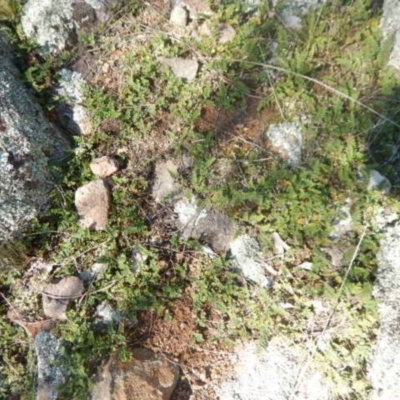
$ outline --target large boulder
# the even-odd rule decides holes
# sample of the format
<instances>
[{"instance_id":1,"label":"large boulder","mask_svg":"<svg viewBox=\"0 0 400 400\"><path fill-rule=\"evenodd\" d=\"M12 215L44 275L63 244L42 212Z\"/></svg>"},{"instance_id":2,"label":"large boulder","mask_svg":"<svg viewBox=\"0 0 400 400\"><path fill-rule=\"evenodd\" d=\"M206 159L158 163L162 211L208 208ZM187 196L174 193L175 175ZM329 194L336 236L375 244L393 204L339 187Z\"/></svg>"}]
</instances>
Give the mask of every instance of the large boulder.
<instances>
[{"instance_id":1,"label":"large boulder","mask_svg":"<svg viewBox=\"0 0 400 400\"><path fill-rule=\"evenodd\" d=\"M380 326L371 361L369 375L373 388L373 393L371 399L378 400L394 399L399 398L400 388L400 359L398 356L398 350L400 347L400 337L399 333L400 329L400 225L388 229L380 243L380 250L377 256L378 264L377 277L374 288L374 294L376 298L380 300L379 310L380 322Z\"/></svg>"},{"instance_id":2,"label":"large boulder","mask_svg":"<svg viewBox=\"0 0 400 400\"><path fill-rule=\"evenodd\" d=\"M27 225L30 220L35 217L45 208L47 201L47 195L51 182L49 170L49 160L53 157L61 157L65 141L58 130L47 121L42 110L30 93L19 79L18 72L13 63L12 52L6 37L0 36L0 241L11 238Z\"/></svg>"},{"instance_id":3,"label":"large boulder","mask_svg":"<svg viewBox=\"0 0 400 400\"><path fill-rule=\"evenodd\" d=\"M381 27L383 35L384 40L389 40L392 42L392 46L388 64L399 72L400 72L400 4L398 0L385 0L383 3L383 14L381 22Z\"/></svg>"}]
</instances>

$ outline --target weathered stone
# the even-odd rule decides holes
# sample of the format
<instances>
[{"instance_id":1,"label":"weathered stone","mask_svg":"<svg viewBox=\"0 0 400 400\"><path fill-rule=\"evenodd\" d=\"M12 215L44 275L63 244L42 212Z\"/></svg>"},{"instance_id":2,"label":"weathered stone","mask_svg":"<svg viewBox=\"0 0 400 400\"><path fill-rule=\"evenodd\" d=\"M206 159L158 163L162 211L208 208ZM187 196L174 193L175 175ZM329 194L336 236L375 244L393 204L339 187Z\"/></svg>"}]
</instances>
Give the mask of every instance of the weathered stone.
<instances>
[{"instance_id":1,"label":"weathered stone","mask_svg":"<svg viewBox=\"0 0 400 400\"><path fill-rule=\"evenodd\" d=\"M64 383L66 379L66 368L63 364L62 347L62 341L58 339L52 334L43 330L36 337L34 343L34 347L37 359L37 371L38 376L36 400L56 400L58 397L58 387Z\"/></svg>"},{"instance_id":2,"label":"weathered stone","mask_svg":"<svg viewBox=\"0 0 400 400\"><path fill-rule=\"evenodd\" d=\"M280 10L281 14L280 17L282 22L287 28L295 30L300 30L302 27L302 17L313 10L324 4L324 0L289 0L284 3L284 7ZM278 4L278 0L273 0L272 2L275 8Z\"/></svg>"},{"instance_id":3,"label":"weathered stone","mask_svg":"<svg viewBox=\"0 0 400 400\"><path fill-rule=\"evenodd\" d=\"M97 376L94 387L91 393L91 400L125 400L132 399L155 400L168 400L173 392L179 377L179 367L175 364L167 360L164 356L158 355L148 349L140 348L132 351L131 359L125 362L119 361L114 357L109 360L100 370Z\"/></svg>"},{"instance_id":4,"label":"weathered stone","mask_svg":"<svg viewBox=\"0 0 400 400\"><path fill-rule=\"evenodd\" d=\"M58 130L46 120L42 110L25 87L19 80L19 75L13 64L12 54L8 43L2 35L0 41L0 240L10 239L27 226L29 221L40 214L45 208L47 203L47 193L51 184L51 178L49 164L50 158L62 158L63 150L67 143Z\"/></svg>"},{"instance_id":5,"label":"weathered stone","mask_svg":"<svg viewBox=\"0 0 400 400\"><path fill-rule=\"evenodd\" d=\"M381 190L386 193L389 193L391 189L391 184L389 180L384 176L379 173L379 172L375 170L371 170L370 173L370 177L368 185L367 190Z\"/></svg>"},{"instance_id":6,"label":"weathered stone","mask_svg":"<svg viewBox=\"0 0 400 400\"><path fill-rule=\"evenodd\" d=\"M90 168L94 175L103 178L107 177L111 175L119 170L119 162L115 158L108 156L102 156L104 157L97 158L93 160L90 164Z\"/></svg>"},{"instance_id":7,"label":"weathered stone","mask_svg":"<svg viewBox=\"0 0 400 400\"><path fill-rule=\"evenodd\" d=\"M328 237L332 240L338 240L348 233L352 231L353 227L353 224L351 212L351 207L352 203L351 199L346 199L345 204L340 208L337 220L333 224L333 228Z\"/></svg>"},{"instance_id":8,"label":"weathered stone","mask_svg":"<svg viewBox=\"0 0 400 400\"><path fill-rule=\"evenodd\" d=\"M83 227L95 230L104 230L107 224L110 204L110 196L109 189L103 179L99 179L91 182L77 189L75 196L75 204L80 218L80 222Z\"/></svg>"},{"instance_id":9,"label":"weathered stone","mask_svg":"<svg viewBox=\"0 0 400 400\"><path fill-rule=\"evenodd\" d=\"M188 22L188 12L186 8L179 4L178 4L173 7L170 17L170 22L175 25L180 26L186 26Z\"/></svg>"},{"instance_id":10,"label":"weathered stone","mask_svg":"<svg viewBox=\"0 0 400 400\"><path fill-rule=\"evenodd\" d=\"M384 39L392 41L392 47L390 55L388 64L395 69L400 72L400 2L396 0L385 0L383 3L383 14L381 22L381 27Z\"/></svg>"},{"instance_id":11,"label":"weathered stone","mask_svg":"<svg viewBox=\"0 0 400 400\"><path fill-rule=\"evenodd\" d=\"M60 102L57 104L56 109L61 122L68 131L76 135L87 135L91 133L92 129L92 124L90 115L88 110L84 105L84 88L85 82L80 73L64 69L60 71L60 78L59 85L55 91L60 98Z\"/></svg>"},{"instance_id":12,"label":"weathered stone","mask_svg":"<svg viewBox=\"0 0 400 400\"><path fill-rule=\"evenodd\" d=\"M202 0L174 0L173 3L182 5L183 6L189 10L191 20L192 19L197 19L199 16L204 15L209 15L213 14L209 6L208 1Z\"/></svg>"},{"instance_id":13,"label":"weathered stone","mask_svg":"<svg viewBox=\"0 0 400 400\"><path fill-rule=\"evenodd\" d=\"M186 79L190 82L195 80L199 66L198 62L195 60L189 60L182 58L177 57L171 58L161 57L159 60L161 64L170 67L175 76Z\"/></svg>"},{"instance_id":14,"label":"weathered stone","mask_svg":"<svg viewBox=\"0 0 400 400\"><path fill-rule=\"evenodd\" d=\"M231 26L227 24L220 24L219 27L218 42L222 44L227 43L233 40L236 35L236 33L235 29Z\"/></svg>"},{"instance_id":15,"label":"weathered stone","mask_svg":"<svg viewBox=\"0 0 400 400\"><path fill-rule=\"evenodd\" d=\"M219 24L217 28L217 41L221 44L229 42L233 40L236 34L236 33L235 29L231 26L227 24ZM200 25L199 32L197 32L201 35L199 36L208 37L213 35L213 28L210 23L209 21L205 21L204 23Z\"/></svg>"},{"instance_id":16,"label":"weathered stone","mask_svg":"<svg viewBox=\"0 0 400 400\"><path fill-rule=\"evenodd\" d=\"M77 29L89 29L98 22L104 22L111 17L110 10L112 6L121 0L28 0L24 5L21 19L22 29L27 37L35 39L45 52L52 53L56 53L75 43L77 38Z\"/></svg>"},{"instance_id":17,"label":"weathered stone","mask_svg":"<svg viewBox=\"0 0 400 400\"><path fill-rule=\"evenodd\" d=\"M194 238L199 239L210 245L213 250L218 253L225 253L228 249L236 230L235 224L225 215L218 211L208 211L197 206L195 199L189 200L185 197L176 202L174 210L178 215L178 226L184 239Z\"/></svg>"},{"instance_id":18,"label":"weathered stone","mask_svg":"<svg viewBox=\"0 0 400 400\"><path fill-rule=\"evenodd\" d=\"M69 302L78 298L82 295L84 289L82 280L77 277L72 276L61 279L57 284L47 284L43 289L42 293L44 314L51 318L61 320L67 320L66 312Z\"/></svg>"},{"instance_id":19,"label":"weathered stone","mask_svg":"<svg viewBox=\"0 0 400 400\"><path fill-rule=\"evenodd\" d=\"M270 125L266 133L266 135L270 142L271 147L275 151L292 167L297 167L301 164L302 137L301 128L298 123L282 123L275 125Z\"/></svg>"},{"instance_id":20,"label":"weathered stone","mask_svg":"<svg viewBox=\"0 0 400 400\"><path fill-rule=\"evenodd\" d=\"M400 392L400 359L398 356L398 350L400 347L400 338L399 334L400 328L400 224L388 229L385 235L380 242L380 249L377 255L378 267L376 280L374 284L374 295L380 302L379 308L380 326L370 365L369 375L373 388L371 399L376 400L397 399Z\"/></svg>"},{"instance_id":21,"label":"weathered stone","mask_svg":"<svg viewBox=\"0 0 400 400\"><path fill-rule=\"evenodd\" d=\"M266 264L263 260L262 253L258 243L256 240L248 235L241 235L230 243L229 251L231 260L232 258L233 267L246 278L256 283L262 287L272 286L272 280L266 277Z\"/></svg>"},{"instance_id":22,"label":"weathered stone","mask_svg":"<svg viewBox=\"0 0 400 400\"><path fill-rule=\"evenodd\" d=\"M155 167L155 178L154 183L152 189L152 193L153 197L157 203L161 203L166 197L178 191L180 186L175 177L178 173L178 167L173 161L170 160L166 161L162 161L157 163Z\"/></svg>"},{"instance_id":23,"label":"weathered stone","mask_svg":"<svg viewBox=\"0 0 400 400\"><path fill-rule=\"evenodd\" d=\"M329 390L323 383L323 376L313 364L309 365L303 376L299 378L299 373L306 364L308 352L303 348L290 343L282 338L273 338L265 350L261 351L257 348L257 343L253 342L244 343L237 350L237 362L233 379L227 381L221 386L218 400L232 400L236 399L251 400L286 400L290 399L305 400L329 400L334 399Z\"/></svg>"}]
</instances>

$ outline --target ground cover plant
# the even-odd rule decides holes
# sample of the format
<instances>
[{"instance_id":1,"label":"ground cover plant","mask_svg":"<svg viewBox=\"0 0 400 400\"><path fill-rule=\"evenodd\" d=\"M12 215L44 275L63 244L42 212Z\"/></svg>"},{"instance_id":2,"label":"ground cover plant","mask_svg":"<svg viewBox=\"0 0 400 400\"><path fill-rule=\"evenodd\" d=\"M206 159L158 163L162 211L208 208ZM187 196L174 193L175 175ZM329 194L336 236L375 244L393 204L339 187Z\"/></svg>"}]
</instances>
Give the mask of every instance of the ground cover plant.
<instances>
[{"instance_id":1,"label":"ground cover plant","mask_svg":"<svg viewBox=\"0 0 400 400\"><path fill-rule=\"evenodd\" d=\"M389 44L383 45L379 26L380 10L371 0L331 1L303 18L301 31L287 29L278 16L283 3L273 10L266 4L255 12L239 1L214 1L211 25L230 24L237 34L229 43L218 43L216 31L202 41L170 28L168 7L162 2L129 2L115 20L91 34L82 34L78 49L58 59L36 57L26 71L27 80L40 94L54 78L57 63L92 54L96 70L89 80L86 97L95 128L91 136L73 137L75 149L64 165L53 167L59 180L52 194L52 209L35 222L18 243L2 246L1 253L8 265L1 266L0 343L4 397L12 392L25 399L34 396L34 358L24 331L10 322L6 312L16 303L19 291L14 288L30 260L43 259L54 265L51 278L56 279L84 272L96 261L109 266L102 278L89 284L83 298L68 310L68 319L54 329L66 342L71 374L62 394L66 399L86 399L98 362L113 352L128 358L131 346L148 345L179 363L185 376L176 399L192 390L197 378L190 370L210 363L213 352L231 351L236 339L258 339L264 347L272 336L280 334L304 344L324 375L335 399L367 398L371 388L365 373L377 327L376 303L371 296L380 231L373 220L380 207L397 212L395 197L399 180L396 160L387 163L398 133L396 77L386 66ZM168 219L172 213L168 205L157 205L150 195L155 162L161 159L190 157L191 167L178 177L181 186L205 207L221 210L239 223L241 231L257 236L267 255L272 255L271 233L278 232L291 247L284 260L274 260L274 266L280 273L271 289L262 288L241 278L224 255L211 260L203 253L200 240L183 241ZM91 232L80 227L73 201L75 189L93 179L88 162L105 154L117 154L124 168L112 177L112 211L106 231ZM302 164L296 169L287 166L269 146L264 134L269 125L288 121L301 123L303 134ZM192 83L175 76L169 68L160 64L160 57L198 58L202 68ZM350 197L354 229L337 242L330 238L333 225ZM393 198L380 191L367 191L368 171L375 167L392 179ZM96 316L97 307L105 301L121 316L120 321L103 325ZM132 258L132 249L138 249L144 261L138 271ZM335 264L326 249L339 249L345 256ZM32 318L41 318L40 306L30 310ZM214 398L208 391L198 392L199 398ZM312 269L298 268L304 262L312 262ZM52 101L43 104L52 117ZM318 303L323 311L315 315ZM21 34L17 24L13 33Z\"/></svg>"}]
</instances>

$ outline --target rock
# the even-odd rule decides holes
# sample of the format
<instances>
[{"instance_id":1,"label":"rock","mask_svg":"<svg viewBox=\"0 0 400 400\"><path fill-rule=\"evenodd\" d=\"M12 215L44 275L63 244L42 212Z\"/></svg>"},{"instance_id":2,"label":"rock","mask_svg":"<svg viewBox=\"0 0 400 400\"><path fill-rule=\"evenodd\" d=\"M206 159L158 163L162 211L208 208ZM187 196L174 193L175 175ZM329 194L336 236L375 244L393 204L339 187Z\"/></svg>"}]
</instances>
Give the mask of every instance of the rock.
<instances>
[{"instance_id":1,"label":"rock","mask_svg":"<svg viewBox=\"0 0 400 400\"><path fill-rule=\"evenodd\" d=\"M119 167L119 162L115 158L108 156L102 156L104 157L97 158L93 160L90 164L90 168L94 175L103 178L107 177L118 171L120 166Z\"/></svg>"},{"instance_id":2,"label":"rock","mask_svg":"<svg viewBox=\"0 0 400 400\"><path fill-rule=\"evenodd\" d=\"M168 196L175 193L180 189L180 185L176 181L175 177L178 173L178 167L173 161L169 160L167 161L162 161L157 163L155 167L155 178L154 183L152 189L152 195L157 203L161 203Z\"/></svg>"},{"instance_id":3,"label":"rock","mask_svg":"<svg viewBox=\"0 0 400 400\"><path fill-rule=\"evenodd\" d=\"M322 384L323 375L312 364L298 382L299 372L306 363L308 352L298 346L292 345L282 338L273 338L265 350L260 351L255 342L244 343L237 351L238 358L233 379L222 384L220 390L218 400L232 400L236 399L247 400L286 400L290 399L303 400L325 400L332 399L329 389Z\"/></svg>"},{"instance_id":4,"label":"rock","mask_svg":"<svg viewBox=\"0 0 400 400\"><path fill-rule=\"evenodd\" d=\"M14 66L9 44L4 37L0 35L0 205L0 241L13 238L27 226L30 220L38 216L46 207L48 198L47 194L51 186L50 161L64 157L64 150L68 145L67 141L56 128L47 121L41 108L35 101L24 85L20 82L17 70Z\"/></svg>"},{"instance_id":5,"label":"rock","mask_svg":"<svg viewBox=\"0 0 400 400\"><path fill-rule=\"evenodd\" d=\"M331 240L338 240L348 233L352 231L353 227L353 224L351 212L351 207L352 203L351 199L346 199L345 204L340 208L338 218L334 223L332 232L328 235Z\"/></svg>"},{"instance_id":6,"label":"rock","mask_svg":"<svg viewBox=\"0 0 400 400\"><path fill-rule=\"evenodd\" d=\"M164 356L158 355L148 349L142 348L132 350L131 360L125 362L119 361L113 356L106 364L102 366L96 378L94 386L90 396L91 400L118 400L135 399L158 400L169 400L179 378L179 367L175 364L167 360Z\"/></svg>"},{"instance_id":7,"label":"rock","mask_svg":"<svg viewBox=\"0 0 400 400\"><path fill-rule=\"evenodd\" d=\"M376 400L397 399L400 392L400 359L398 356L398 350L400 346L400 338L399 334L400 328L400 226L399 224L394 227L389 228L380 242L380 249L377 255L378 267L376 280L374 286L374 295L380 302L379 308L380 326L370 363L369 376L373 387L373 391L371 399Z\"/></svg>"},{"instance_id":8,"label":"rock","mask_svg":"<svg viewBox=\"0 0 400 400\"><path fill-rule=\"evenodd\" d=\"M262 254L258 242L253 238L248 235L241 235L231 242L229 249L231 260L232 258L233 267L237 270L246 278L254 282L262 287L270 287L273 283L272 279L266 277L266 271L273 267L267 267L265 262L262 261Z\"/></svg>"},{"instance_id":9,"label":"rock","mask_svg":"<svg viewBox=\"0 0 400 400\"><path fill-rule=\"evenodd\" d=\"M96 312L96 316L100 318L101 318L102 322L109 323L115 322L117 323L122 321L122 315L118 312L113 309L111 305L104 301L97 307Z\"/></svg>"},{"instance_id":10,"label":"rock","mask_svg":"<svg viewBox=\"0 0 400 400\"><path fill-rule=\"evenodd\" d=\"M227 250L236 230L235 224L225 215L217 211L208 211L204 209L198 208L195 199L189 200L186 198L181 198L175 205L174 211L178 214L178 227L184 239L194 238L199 239L210 245L213 250L217 253L224 254Z\"/></svg>"},{"instance_id":11,"label":"rock","mask_svg":"<svg viewBox=\"0 0 400 400\"><path fill-rule=\"evenodd\" d=\"M34 343L34 347L37 359L37 372L38 376L36 400L56 400L58 397L58 387L66 381L66 368L63 362L62 350L63 346L62 341L58 339L52 334L43 330L36 337Z\"/></svg>"},{"instance_id":12,"label":"rock","mask_svg":"<svg viewBox=\"0 0 400 400\"><path fill-rule=\"evenodd\" d=\"M61 122L64 126L66 130L76 135L89 135L92 131L92 124L90 115L88 110L84 105L84 88L85 82L80 73L72 71L63 68L60 72L59 86L55 90L56 95L60 97L60 102L56 105L56 110Z\"/></svg>"},{"instance_id":13,"label":"rock","mask_svg":"<svg viewBox=\"0 0 400 400\"><path fill-rule=\"evenodd\" d=\"M218 42L222 44L227 43L233 40L236 35L236 33L235 29L231 26L227 24L220 24L219 27Z\"/></svg>"},{"instance_id":14,"label":"rock","mask_svg":"<svg viewBox=\"0 0 400 400\"><path fill-rule=\"evenodd\" d=\"M199 63L195 60L189 60L182 58L176 57L172 58L160 57L159 59L160 63L166 66L170 67L175 76L186 79L190 82L195 80L199 67Z\"/></svg>"},{"instance_id":15,"label":"rock","mask_svg":"<svg viewBox=\"0 0 400 400\"><path fill-rule=\"evenodd\" d=\"M188 23L188 16L189 18L188 12L186 8L179 4L178 4L173 7L170 17L170 22L175 25L180 26L186 26Z\"/></svg>"},{"instance_id":16,"label":"rock","mask_svg":"<svg viewBox=\"0 0 400 400\"><path fill-rule=\"evenodd\" d=\"M131 268L135 275L139 275L142 270L148 257L140 246L135 246L132 248L131 255L131 263L132 267Z\"/></svg>"},{"instance_id":17,"label":"rock","mask_svg":"<svg viewBox=\"0 0 400 400\"><path fill-rule=\"evenodd\" d=\"M370 177L368 185L367 190L371 191L372 190L380 190L386 193L389 193L391 189L391 184L389 180L385 177L375 170L371 170L370 173Z\"/></svg>"},{"instance_id":18,"label":"rock","mask_svg":"<svg viewBox=\"0 0 400 400\"><path fill-rule=\"evenodd\" d=\"M233 40L236 34L236 33L235 29L231 26L227 24L219 24L218 26L217 39L218 43L222 44L225 43L229 42ZM213 29L209 21L205 21L204 23L200 25L199 32L200 36L207 37L212 36L213 32Z\"/></svg>"},{"instance_id":19,"label":"rock","mask_svg":"<svg viewBox=\"0 0 400 400\"><path fill-rule=\"evenodd\" d=\"M384 39L388 40L392 40L392 47L390 55L388 64L395 69L400 72L400 3L396 0L384 0L383 5L383 14L381 22L381 28L383 35Z\"/></svg>"},{"instance_id":20,"label":"rock","mask_svg":"<svg viewBox=\"0 0 400 400\"><path fill-rule=\"evenodd\" d=\"M27 37L36 41L46 53L57 53L66 48L70 47L76 42L78 29L90 29L97 23L102 23L108 20L111 15L110 10L113 5L120 2L119 0L28 0L23 7L21 21L22 29Z\"/></svg>"},{"instance_id":21,"label":"rock","mask_svg":"<svg viewBox=\"0 0 400 400\"><path fill-rule=\"evenodd\" d=\"M266 136L268 139L273 150L277 152L288 164L290 166L295 168L299 166L301 162L302 142L302 135L299 123L293 123L283 123L275 125L270 125L266 132Z\"/></svg>"},{"instance_id":22,"label":"rock","mask_svg":"<svg viewBox=\"0 0 400 400\"><path fill-rule=\"evenodd\" d=\"M209 15L213 14L208 4L208 1L202 0L176 0L172 1L176 4L179 4L183 6L188 10L189 10L191 20L192 19L196 19L203 15Z\"/></svg>"},{"instance_id":23,"label":"rock","mask_svg":"<svg viewBox=\"0 0 400 400\"><path fill-rule=\"evenodd\" d=\"M271 237L274 243L274 253L280 257L283 258L285 252L289 250L290 248L290 246L285 242L283 240L277 232L273 232L275 233L272 233Z\"/></svg>"},{"instance_id":24,"label":"rock","mask_svg":"<svg viewBox=\"0 0 400 400\"><path fill-rule=\"evenodd\" d=\"M99 263L94 263L91 268L92 269L88 270L81 271L79 275L81 280L86 283L103 278L104 275L108 267L108 265L107 264Z\"/></svg>"},{"instance_id":25,"label":"rock","mask_svg":"<svg viewBox=\"0 0 400 400\"><path fill-rule=\"evenodd\" d=\"M62 279L56 284L47 284L43 289L42 295L43 297L43 307L45 315L51 318L61 320L67 320L66 311L68 305L70 301L80 298L84 290L83 283L78 277L70 276Z\"/></svg>"},{"instance_id":26,"label":"rock","mask_svg":"<svg viewBox=\"0 0 400 400\"><path fill-rule=\"evenodd\" d=\"M104 180L100 179L91 182L77 189L75 196L75 204L80 218L80 222L83 227L94 230L104 230L107 224L110 205L110 196L109 189Z\"/></svg>"},{"instance_id":27,"label":"rock","mask_svg":"<svg viewBox=\"0 0 400 400\"><path fill-rule=\"evenodd\" d=\"M284 7L280 9L280 16L281 20L286 27L290 29L296 30L300 30L302 27L301 21L303 16L304 16L309 12L315 9L324 4L324 0L289 0L284 3ZM271 0L275 8L278 4L278 0Z\"/></svg>"}]
</instances>

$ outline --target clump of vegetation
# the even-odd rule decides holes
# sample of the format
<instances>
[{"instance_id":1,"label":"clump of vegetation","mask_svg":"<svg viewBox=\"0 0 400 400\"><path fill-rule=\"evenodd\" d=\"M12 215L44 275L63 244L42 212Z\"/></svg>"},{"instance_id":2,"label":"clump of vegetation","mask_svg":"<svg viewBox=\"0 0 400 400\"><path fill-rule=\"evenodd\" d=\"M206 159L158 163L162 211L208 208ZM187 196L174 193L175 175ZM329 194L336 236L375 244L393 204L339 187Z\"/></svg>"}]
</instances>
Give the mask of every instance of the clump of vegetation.
<instances>
[{"instance_id":1,"label":"clump of vegetation","mask_svg":"<svg viewBox=\"0 0 400 400\"><path fill-rule=\"evenodd\" d=\"M168 322L177 299L191 297L190 308L197 320L190 337L197 346L207 341L230 347L237 338L256 338L266 345L271 335L283 334L317 347L313 355L336 398L367 398L370 388L365 372L377 323L376 304L371 295L379 235L371 221L379 206L398 210L395 200L378 192L367 192L365 179L370 168L380 168L397 184L398 175L396 163L384 163L397 139L394 128L397 124L391 97L396 82L391 71L386 69L387 47L381 45L380 16L371 0L329 3L304 17L302 31L288 29L266 9L248 13L240 2L220 1L211 23L228 23L237 31L230 43L219 44L214 36L201 40L175 34L161 14L149 6L131 9L101 32L81 37L81 46L97 54L96 75L86 93L95 128L91 136L73 138L81 150L68 164L53 195L53 208L34 224L23 242L33 256L46 259L55 266L53 278L59 278L87 270L96 261L109 266L101 280L91 282L84 299L68 312L68 321L58 326L58 334L70 343L71 381L65 398L86 398L98 361L115 351L125 356L130 346L147 341L136 321L148 313ZM170 156L191 155L194 165L180 178L182 186L194 193L203 206L219 208L240 223L241 230L256 234L266 249L271 248L270 234L277 231L291 247L272 290L262 289L242 280L223 256L210 261L201 251L198 241L181 242L176 234L151 217L166 211L154 203L149 193L153 161ZM112 215L106 232L90 232L79 227L73 199L75 189L92 178L88 165L92 158L106 154L118 154L127 167L113 177ZM32 388L23 387L29 363L27 339L6 319L7 305L2 303L0 316L2 361L8 389L14 384L27 394ZM304 142L301 167L294 169L284 165L279 157L266 146L265 131L269 124L296 120L302 125ZM158 61L164 55L199 59L202 66L195 82L185 82ZM333 222L348 198L352 199L353 230L339 244L329 239ZM39 92L53 68L55 59L49 58L27 71L28 79ZM96 322L96 308L105 301L124 317L119 323L106 325ZM1 270L2 291L8 295L12 282L22 275L21 271ZM344 247L347 253L341 265L334 265L324 249ZM220 159L228 160L234 172L223 179L216 179ZM147 258L136 274L131 255L137 245ZM212 308L218 314L213 332L207 328ZM316 317L315 300L320 301L329 312ZM383 127L393 133L378 147ZM297 268L304 261L312 262L312 270Z\"/></svg>"}]
</instances>

